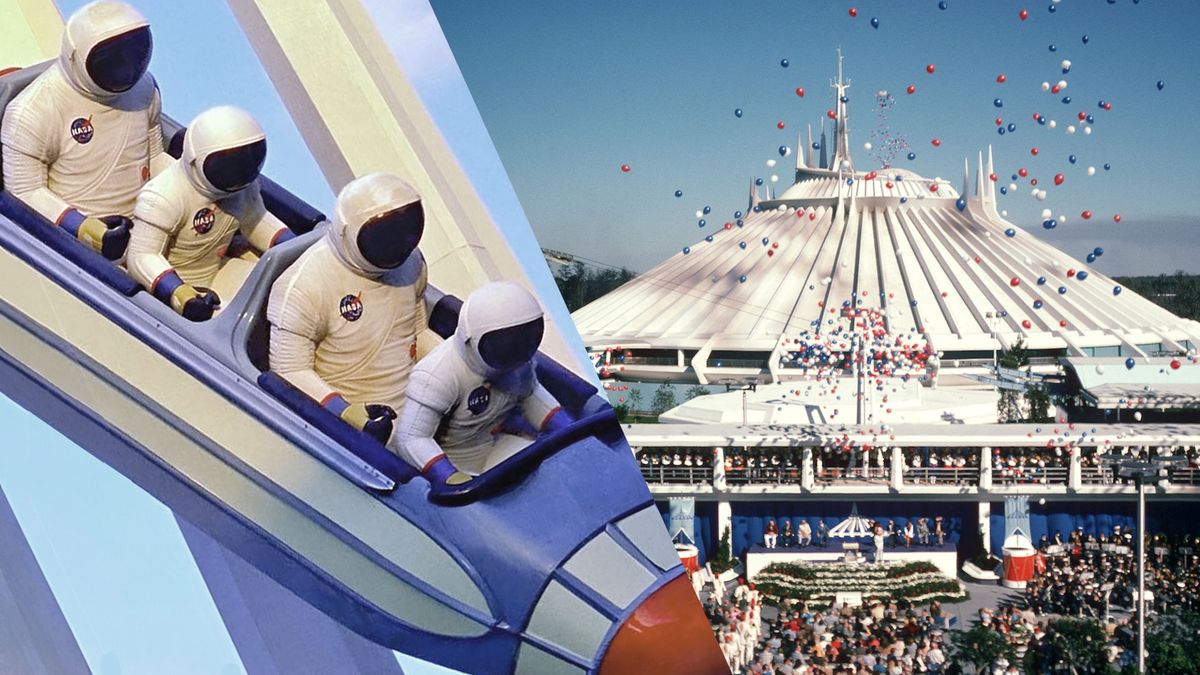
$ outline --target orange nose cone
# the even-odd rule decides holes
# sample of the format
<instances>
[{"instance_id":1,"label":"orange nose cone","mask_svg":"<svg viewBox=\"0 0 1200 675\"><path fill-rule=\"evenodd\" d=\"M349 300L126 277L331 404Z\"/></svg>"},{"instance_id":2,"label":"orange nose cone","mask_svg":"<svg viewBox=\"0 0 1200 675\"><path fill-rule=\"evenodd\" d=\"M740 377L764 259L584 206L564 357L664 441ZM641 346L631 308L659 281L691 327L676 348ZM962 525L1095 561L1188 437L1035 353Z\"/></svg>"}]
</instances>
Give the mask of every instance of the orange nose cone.
<instances>
[{"instance_id":1,"label":"orange nose cone","mask_svg":"<svg viewBox=\"0 0 1200 675\"><path fill-rule=\"evenodd\" d=\"M634 675L645 673L660 675L729 675L730 671L714 638L713 632L686 576L680 576L658 590L645 600L621 626L604 655L598 671L598 675Z\"/></svg>"}]
</instances>

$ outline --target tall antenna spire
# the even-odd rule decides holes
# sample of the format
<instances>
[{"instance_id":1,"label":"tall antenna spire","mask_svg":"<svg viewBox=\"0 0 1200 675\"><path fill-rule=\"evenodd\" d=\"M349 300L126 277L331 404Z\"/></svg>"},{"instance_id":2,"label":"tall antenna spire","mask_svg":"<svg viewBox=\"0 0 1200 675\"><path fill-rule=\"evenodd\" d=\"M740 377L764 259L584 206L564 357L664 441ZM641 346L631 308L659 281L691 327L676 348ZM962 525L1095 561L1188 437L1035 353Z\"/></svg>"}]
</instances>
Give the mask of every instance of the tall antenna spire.
<instances>
[{"instance_id":1,"label":"tall antenna spire","mask_svg":"<svg viewBox=\"0 0 1200 675\"><path fill-rule=\"evenodd\" d=\"M812 150L813 142L813 138L811 126L810 122L807 127L807 144L805 147L806 163L809 167L814 165Z\"/></svg>"},{"instance_id":2,"label":"tall antenna spire","mask_svg":"<svg viewBox=\"0 0 1200 675\"><path fill-rule=\"evenodd\" d=\"M836 97L835 108L836 112L834 136L834 155L832 164L829 168L840 171L845 163L846 170L853 171L852 159L850 155L847 105L848 99L845 92L850 88L850 81L843 79L843 57L840 47L838 53L838 77L836 82L831 82L831 87L836 90Z\"/></svg>"}]
</instances>

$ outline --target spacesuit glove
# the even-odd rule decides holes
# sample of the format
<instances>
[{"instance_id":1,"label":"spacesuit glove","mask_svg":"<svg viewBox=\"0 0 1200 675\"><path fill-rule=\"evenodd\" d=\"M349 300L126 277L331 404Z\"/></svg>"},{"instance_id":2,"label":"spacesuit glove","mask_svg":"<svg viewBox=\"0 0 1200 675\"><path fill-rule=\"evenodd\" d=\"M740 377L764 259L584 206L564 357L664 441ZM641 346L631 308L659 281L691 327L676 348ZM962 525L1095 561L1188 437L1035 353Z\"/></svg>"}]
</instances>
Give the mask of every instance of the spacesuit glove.
<instances>
[{"instance_id":1,"label":"spacesuit glove","mask_svg":"<svg viewBox=\"0 0 1200 675\"><path fill-rule=\"evenodd\" d=\"M217 294L212 290L183 283L172 292L170 298L170 305L179 314L191 321L204 321L211 318L215 310L220 304L220 300Z\"/></svg>"},{"instance_id":2,"label":"spacesuit glove","mask_svg":"<svg viewBox=\"0 0 1200 675\"><path fill-rule=\"evenodd\" d=\"M448 458L442 455L426 466L422 473L435 487L446 486L458 486L470 481L471 477L457 469Z\"/></svg>"},{"instance_id":3,"label":"spacesuit glove","mask_svg":"<svg viewBox=\"0 0 1200 675\"><path fill-rule=\"evenodd\" d=\"M397 417L395 410L389 406L381 404L373 404L351 403L339 415L343 421L373 437L381 443L387 444L393 430L393 422Z\"/></svg>"},{"instance_id":4,"label":"spacesuit glove","mask_svg":"<svg viewBox=\"0 0 1200 675\"><path fill-rule=\"evenodd\" d=\"M124 254L130 239L131 220L123 216L116 215L100 217L85 217L78 227L75 233L76 238L109 260L119 260Z\"/></svg>"}]
</instances>

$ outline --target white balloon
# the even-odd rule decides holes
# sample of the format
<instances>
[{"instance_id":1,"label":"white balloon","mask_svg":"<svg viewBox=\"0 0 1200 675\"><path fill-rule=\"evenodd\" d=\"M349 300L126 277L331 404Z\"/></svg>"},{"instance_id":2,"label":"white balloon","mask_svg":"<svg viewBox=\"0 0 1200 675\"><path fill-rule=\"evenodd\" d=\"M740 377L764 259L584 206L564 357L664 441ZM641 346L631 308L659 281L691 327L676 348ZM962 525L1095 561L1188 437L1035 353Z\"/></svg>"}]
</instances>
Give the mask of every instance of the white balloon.
<instances>
[{"instance_id":1,"label":"white balloon","mask_svg":"<svg viewBox=\"0 0 1200 675\"><path fill-rule=\"evenodd\" d=\"M1134 415L1134 419L1137 421L1141 421L1142 417L1142 413L1140 412L1135 412Z\"/></svg>"},{"instance_id":2,"label":"white balloon","mask_svg":"<svg viewBox=\"0 0 1200 675\"><path fill-rule=\"evenodd\" d=\"M778 182L779 178L778 179L778 175L771 175L770 180L773 183Z\"/></svg>"},{"instance_id":3,"label":"white balloon","mask_svg":"<svg viewBox=\"0 0 1200 675\"><path fill-rule=\"evenodd\" d=\"M1051 86L1048 82L1043 82L1041 85L1042 90L1045 91L1049 91L1049 90Z\"/></svg>"},{"instance_id":4,"label":"white balloon","mask_svg":"<svg viewBox=\"0 0 1200 675\"><path fill-rule=\"evenodd\" d=\"M698 210L695 214L696 218L703 218L705 214L704 214L702 210Z\"/></svg>"},{"instance_id":5,"label":"white balloon","mask_svg":"<svg viewBox=\"0 0 1200 675\"><path fill-rule=\"evenodd\" d=\"M1048 126L1051 130L1052 129L1056 128L1057 124L1056 120L1051 120L1048 122Z\"/></svg>"},{"instance_id":6,"label":"white balloon","mask_svg":"<svg viewBox=\"0 0 1200 675\"><path fill-rule=\"evenodd\" d=\"M1015 183L1010 183L1008 187L1009 191L1014 191L1018 189L1018 185L1014 182Z\"/></svg>"},{"instance_id":7,"label":"white balloon","mask_svg":"<svg viewBox=\"0 0 1200 675\"><path fill-rule=\"evenodd\" d=\"M1074 134L1077 128L1073 125L1068 125L1067 129L1066 130L1068 134Z\"/></svg>"},{"instance_id":8,"label":"white balloon","mask_svg":"<svg viewBox=\"0 0 1200 675\"><path fill-rule=\"evenodd\" d=\"M866 142L868 143L864 143L864 149L868 151L872 150L873 146L870 142Z\"/></svg>"},{"instance_id":9,"label":"white balloon","mask_svg":"<svg viewBox=\"0 0 1200 675\"><path fill-rule=\"evenodd\" d=\"M1060 214L1057 219L1057 220L1060 225L1065 223L1067 219L1065 215L1064 214Z\"/></svg>"},{"instance_id":10,"label":"white balloon","mask_svg":"<svg viewBox=\"0 0 1200 675\"><path fill-rule=\"evenodd\" d=\"M1090 176L1094 176L1096 172L1096 170L1094 166L1089 166L1087 170L1087 175Z\"/></svg>"},{"instance_id":11,"label":"white balloon","mask_svg":"<svg viewBox=\"0 0 1200 675\"><path fill-rule=\"evenodd\" d=\"M772 167L776 166L776 160L774 159L771 159L767 160L766 164L768 167Z\"/></svg>"},{"instance_id":12,"label":"white balloon","mask_svg":"<svg viewBox=\"0 0 1200 675\"><path fill-rule=\"evenodd\" d=\"M1036 198L1040 201L1044 201L1047 197L1047 192L1044 190L1042 190L1038 193Z\"/></svg>"},{"instance_id":13,"label":"white balloon","mask_svg":"<svg viewBox=\"0 0 1200 675\"><path fill-rule=\"evenodd\" d=\"M1085 135L1089 135L1091 134L1093 129L1089 126L1086 126L1082 128Z\"/></svg>"},{"instance_id":14,"label":"white balloon","mask_svg":"<svg viewBox=\"0 0 1200 675\"><path fill-rule=\"evenodd\" d=\"M1043 220L1048 219L1052 217L1052 211L1049 209L1044 209L1041 213L1041 217Z\"/></svg>"},{"instance_id":15,"label":"white balloon","mask_svg":"<svg viewBox=\"0 0 1200 675\"><path fill-rule=\"evenodd\" d=\"M1002 210L1001 213L1002 217L1007 217L1008 213L1007 214L1007 210Z\"/></svg>"},{"instance_id":16,"label":"white balloon","mask_svg":"<svg viewBox=\"0 0 1200 675\"><path fill-rule=\"evenodd\" d=\"M1057 85L1060 89L1061 90L1066 88L1068 84L1065 80L1060 80L1057 84Z\"/></svg>"},{"instance_id":17,"label":"white balloon","mask_svg":"<svg viewBox=\"0 0 1200 675\"><path fill-rule=\"evenodd\" d=\"M1103 365L1095 365L1095 370L1097 374L1103 374L1105 370Z\"/></svg>"},{"instance_id":18,"label":"white balloon","mask_svg":"<svg viewBox=\"0 0 1200 675\"><path fill-rule=\"evenodd\" d=\"M1065 69L1069 69L1072 65L1070 60L1068 60L1064 59L1061 63L1061 68Z\"/></svg>"}]
</instances>

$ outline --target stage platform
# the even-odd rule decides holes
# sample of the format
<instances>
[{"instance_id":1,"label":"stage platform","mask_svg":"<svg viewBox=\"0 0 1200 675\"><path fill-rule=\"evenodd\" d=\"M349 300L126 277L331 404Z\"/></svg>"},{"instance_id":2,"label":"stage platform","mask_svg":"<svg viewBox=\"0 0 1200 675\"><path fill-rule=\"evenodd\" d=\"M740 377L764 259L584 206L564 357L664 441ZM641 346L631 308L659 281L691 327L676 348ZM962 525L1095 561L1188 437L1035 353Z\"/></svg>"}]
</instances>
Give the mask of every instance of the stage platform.
<instances>
[{"instance_id":1,"label":"stage platform","mask_svg":"<svg viewBox=\"0 0 1200 675\"><path fill-rule=\"evenodd\" d=\"M804 547L779 547L768 549L760 545L752 546L746 553L746 577L751 581L769 564L779 562L833 562L842 561L845 555L843 543L859 543L858 555L863 564L869 564L875 560L874 545L868 540L853 540L831 539L825 547L815 545ZM941 546L934 545L924 546L915 544L910 548L885 546L884 561L929 561L950 578L957 578L957 553L955 544L948 542Z\"/></svg>"}]
</instances>

